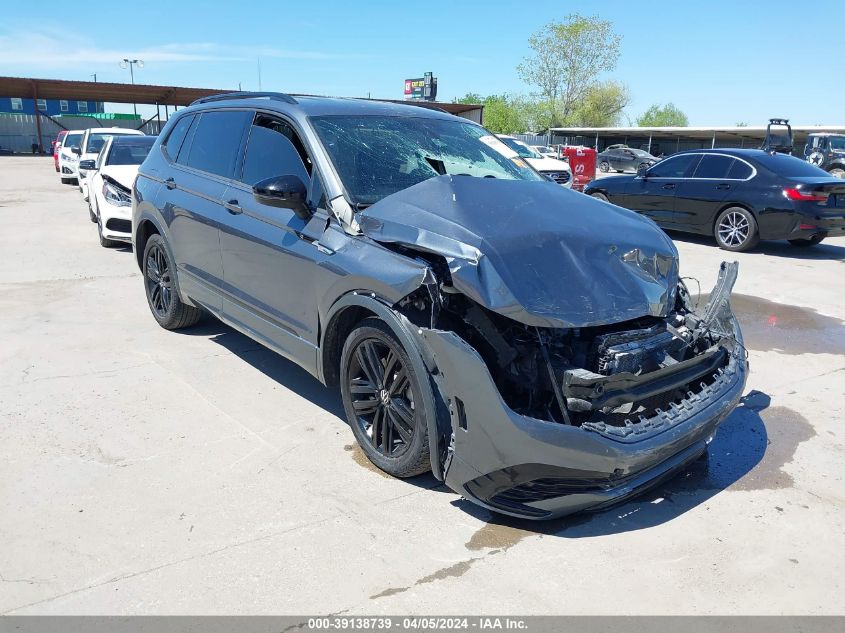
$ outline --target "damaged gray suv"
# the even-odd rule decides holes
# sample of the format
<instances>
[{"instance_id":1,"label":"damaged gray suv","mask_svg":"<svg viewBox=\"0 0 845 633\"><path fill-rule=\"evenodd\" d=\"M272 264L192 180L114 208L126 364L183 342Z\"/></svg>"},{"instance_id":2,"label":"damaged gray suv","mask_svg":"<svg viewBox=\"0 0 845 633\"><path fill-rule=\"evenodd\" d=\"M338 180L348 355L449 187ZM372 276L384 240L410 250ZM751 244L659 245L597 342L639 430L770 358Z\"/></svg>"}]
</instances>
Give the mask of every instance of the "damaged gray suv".
<instances>
[{"instance_id":1,"label":"damaged gray suv","mask_svg":"<svg viewBox=\"0 0 845 633\"><path fill-rule=\"evenodd\" d=\"M164 329L192 326L205 311L298 364L326 385L339 385L348 422L361 448L376 466L400 478L430 471L458 493L495 512L542 519L615 503L659 482L702 455L721 421L736 407L747 377L746 353L729 301L737 264L723 264L707 305L697 310L678 273L678 254L671 240L648 218L565 189L540 175L481 126L435 109L373 101L261 93L237 93L204 98L171 119L142 166L133 192L133 241L151 313Z\"/></svg>"}]
</instances>

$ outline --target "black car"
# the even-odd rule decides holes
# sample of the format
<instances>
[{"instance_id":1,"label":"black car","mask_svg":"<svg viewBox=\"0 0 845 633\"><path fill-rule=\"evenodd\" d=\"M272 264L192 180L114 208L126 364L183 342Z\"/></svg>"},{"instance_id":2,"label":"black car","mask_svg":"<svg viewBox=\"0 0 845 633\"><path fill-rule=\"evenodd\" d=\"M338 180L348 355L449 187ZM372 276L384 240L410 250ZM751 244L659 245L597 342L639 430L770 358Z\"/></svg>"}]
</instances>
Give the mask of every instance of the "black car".
<instances>
[{"instance_id":1,"label":"black car","mask_svg":"<svg viewBox=\"0 0 845 633\"><path fill-rule=\"evenodd\" d=\"M406 477L430 471L459 494L498 512L540 519L616 502L654 484L697 458L742 395L747 368L740 330L730 308L729 295L737 273L736 264L724 264L708 307L697 312L679 275L676 247L652 222L636 214L565 189L540 176L480 125L433 109L363 100L238 93L202 99L171 118L141 168L133 192L133 240L151 314L166 330L191 326L205 311L298 364L327 385L339 385L346 417L358 442L371 462L392 475ZM331 458L315 446L314 459Z\"/></svg>"},{"instance_id":2,"label":"black car","mask_svg":"<svg viewBox=\"0 0 845 633\"><path fill-rule=\"evenodd\" d=\"M649 167L657 163L660 159L643 150L626 147L611 147L596 155L596 163L599 171L606 173L612 170L619 172L631 171L636 172L642 165Z\"/></svg>"},{"instance_id":3,"label":"black car","mask_svg":"<svg viewBox=\"0 0 845 633\"><path fill-rule=\"evenodd\" d=\"M810 246L820 243L827 235L845 235L845 184L817 167L792 156L749 149L716 149L679 152L648 169L641 169L636 176L610 177L592 181L583 192L646 215L666 229L713 235L721 248L732 251L745 251L756 245L759 240L787 239L794 246Z\"/></svg>"}]
</instances>

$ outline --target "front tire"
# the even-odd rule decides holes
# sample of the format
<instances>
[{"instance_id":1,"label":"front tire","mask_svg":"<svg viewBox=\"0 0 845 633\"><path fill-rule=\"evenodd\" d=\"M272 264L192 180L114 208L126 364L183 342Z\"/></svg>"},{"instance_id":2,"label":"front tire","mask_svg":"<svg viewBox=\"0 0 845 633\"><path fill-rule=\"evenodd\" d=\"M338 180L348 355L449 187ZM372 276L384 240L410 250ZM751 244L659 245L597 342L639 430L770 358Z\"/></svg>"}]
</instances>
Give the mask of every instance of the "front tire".
<instances>
[{"instance_id":1,"label":"front tire","mask_svg":"<svg viewBox=\"0 0 845 633\"><path fill-rule=\"evenodd\" d=\"M590 194L590 196L598 200L600 200L605 202L609 202L609 201L608 197L604 194L600 192L595 192Z\"/></svg>"},{"instance_id":2,"label":"front tire","mask_svg":"<svg viewBox=\"0 0 845 633\"><path fill-rule=\"evenodd\" d=\"M787 241L793 246L798 247L811 247L820 244L824 240L824 236L820 235L816 235L808 239L792 239Z\"/></svg>"},{"instance_id":3,"label":"front tire","mask_svg":"<svg viewBox=\"0 0 845 633\"><path fill-rule=\"evenodd\" d=\"M202 311L182 302L176 287L176 268L163 239L160 235L154 234L147 240L143 257L143 275L148 306L159 325L164 329L173 330L191 326L197 323L202 315Z\"/></svg>"},{"instance_id":4,"label":"front tire","mask_svg":"<svg viewBox=\"0 0 845 633\"><path fill-rule=\"evenodd\" d=\"M429 397L431 388L426 376L418 376L408 354L415 350L407 351L384 322L376 318L368 318L351 332L344 345L341 357L341 389L345 413L358 443L370 461L383 471L395 477L404 478L421 474L430 470L429 442L427 421L434 411L428 411L425 402L434 401Z\"/></svg>"},{"instance_id":5,"label":"front tire","mask_svg":"<svg viewBox=\"0 0 845 633\"><path fill-rule=\"evenodd\" d=\"M845 169L839 168L834 168L829 171L830 175L837 178L844 179L845 179Z\"/></svg>"},{"instance_id":6,"label":"front tire","mask_svg":"<svg viewBox=\"0 0 845 633\"><path fill-rule=\"evenodd\" d=\"M759 241L758 227L754 216L747 210L741 207L729 207L721 212L715 221L714 236L718 244L722 249L734 252L742 252L753 248Z\"/></svg>"}]
</instances>

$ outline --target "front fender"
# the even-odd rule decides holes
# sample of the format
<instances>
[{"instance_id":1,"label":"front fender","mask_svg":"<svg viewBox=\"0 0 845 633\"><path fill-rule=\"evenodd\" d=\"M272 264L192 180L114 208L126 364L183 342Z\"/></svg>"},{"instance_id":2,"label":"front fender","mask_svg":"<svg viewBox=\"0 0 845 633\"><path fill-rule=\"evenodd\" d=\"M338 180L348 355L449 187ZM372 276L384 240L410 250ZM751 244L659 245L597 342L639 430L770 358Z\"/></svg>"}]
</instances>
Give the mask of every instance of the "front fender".
<instances>
[{"instance_id":1,"label":"front fender","mask_svg":"<svg viewBox=\"0 0 845 633\"><path fill-rule=\"evenodd\" d=\"M346 309L354 307L366 309L374 314L386 324L407 351L415 372L419 376L429 377L430 373L424 358L430 358L432 354L418 343L421 339L412 334L416 327L384 300L373 293L362 291L355 291L340 297L330 308L323 323L331 323L336 316ZM430 461L432 472L437 479L443 481L443 465L441 460L440 437L438 419L443 408L443 404L436 401L438 390L429 379L431 388L422 390L426 410L434 413L427 420L427 430L429 437ZM321 381L325 382L324 353L319 353L318 358L318 375ZM328 328L321 328L320 339L320 347L323 351ZM339 340L337 344L343 345Z\"/></svg>"}]
</instances>

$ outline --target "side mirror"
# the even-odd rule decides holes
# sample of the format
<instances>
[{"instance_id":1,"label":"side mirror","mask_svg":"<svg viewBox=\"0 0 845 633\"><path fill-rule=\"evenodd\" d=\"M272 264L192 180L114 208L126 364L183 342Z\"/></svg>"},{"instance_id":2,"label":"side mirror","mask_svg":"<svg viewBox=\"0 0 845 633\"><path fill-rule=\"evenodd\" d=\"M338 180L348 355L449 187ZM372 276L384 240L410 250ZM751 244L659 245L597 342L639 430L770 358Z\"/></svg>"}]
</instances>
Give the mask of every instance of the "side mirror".
<instances>
[{"instance_id":1,"label":"side mirror","mask_svg":"<svg viewBox=\"0 0 845 633\"><path fill-rule=\"evenodd\" d=\"M71 149L71 152L77 155L81 155L81 151L79 147L77 146L71 146L70 151Z\"/></svg>"},{"instance_id":2,"label":"side mirror","mask_svg":"<svg viewBox=\"0 0 845 633\"><path fill-rule=\"evenodd\" d=\"M261 181L253 186L253 197L261 204L292 210L297 216L304 220L310 219L311 213L306 203L307 191L305 183L296 175L283 175L269 178Z\"/></svg>"},{"instance_id":3,"label":"side mirror","mask_svg":"<svg viewBox=\"0 0 845 633\"><path fill-rule=\"evenodd\" d=\"M78 168L86 171L95 170L96 168L95 160L91 159L86 159L79 162Z\"/></svg>"},{"instance_id":4,"label":"side mirror","mask_svg":"<svg viewBox=\"0 0 845 633\"><path fill-rule=\"evenodd\" d=\"M648 166L644 164L640 164L637 169L637 177L643 179L643 180L647 179Z\"/></svg>"}]
</instances>

